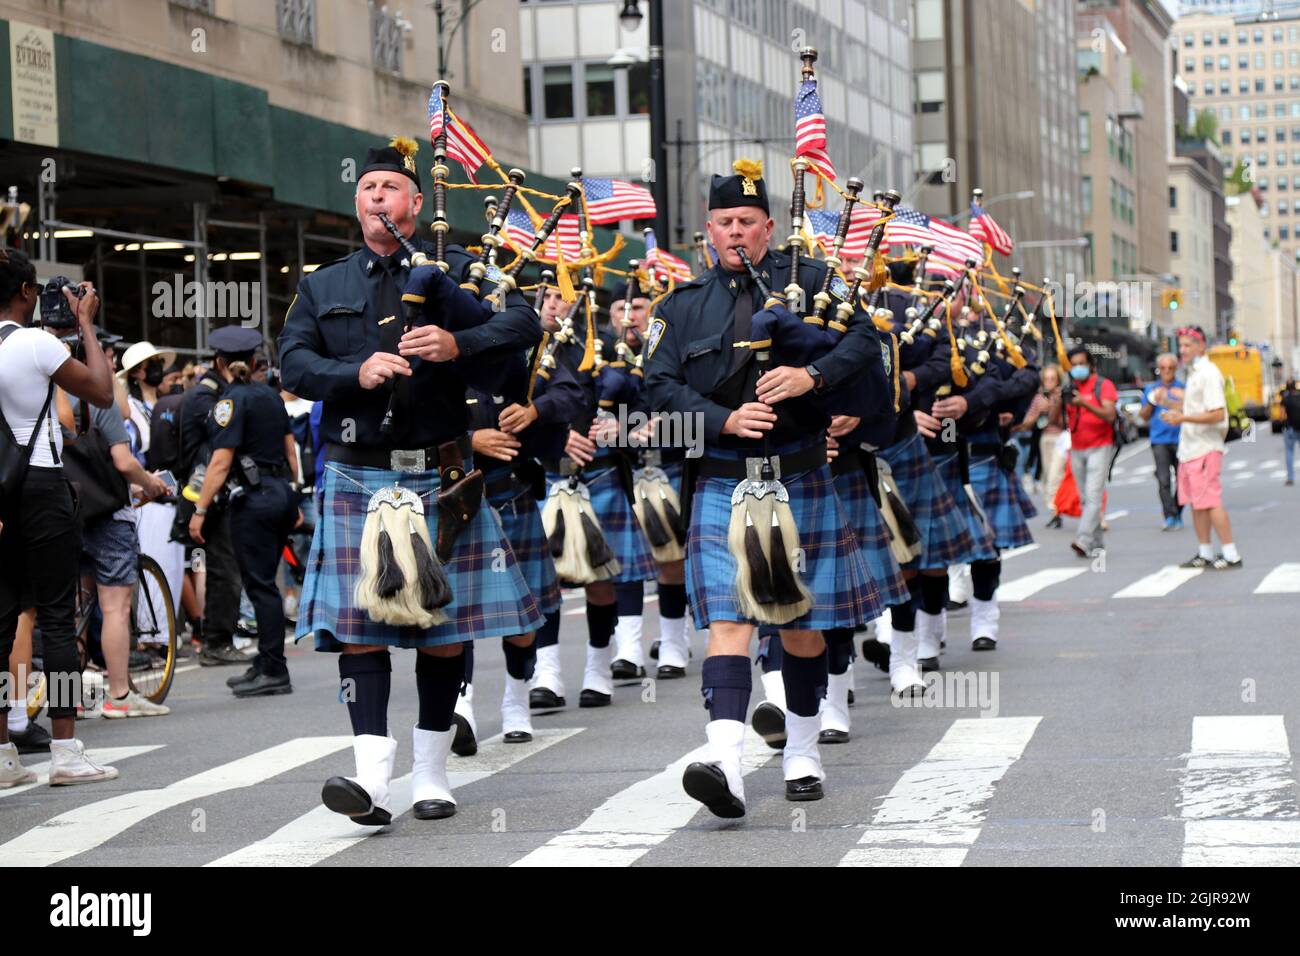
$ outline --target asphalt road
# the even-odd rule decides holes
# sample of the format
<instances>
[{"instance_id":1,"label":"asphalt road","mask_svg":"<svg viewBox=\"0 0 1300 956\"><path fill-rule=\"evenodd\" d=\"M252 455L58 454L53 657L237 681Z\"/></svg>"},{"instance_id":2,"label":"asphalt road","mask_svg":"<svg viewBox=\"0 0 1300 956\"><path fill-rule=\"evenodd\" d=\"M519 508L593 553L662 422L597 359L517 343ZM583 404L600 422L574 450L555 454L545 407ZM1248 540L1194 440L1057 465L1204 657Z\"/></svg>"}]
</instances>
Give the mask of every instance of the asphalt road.
<instances>
[{"instance_id":1,"label":"asphalt road","mask_svg":"<svg viewBox=\"0 0 1300 956\"><path fill-rule=\"evenodd\" d=\"M927 706L905 710L891 705L886 676L858 661L852 742L823 748L827 797L818 803L786 803L778 755L751 739L747 818L738 823L715 820L680 792L680 767L704 739L697 663L686 680L624 684L607 710L576 708L586 633L580 592L568 594L561 638L571 707L533 720L538 736L529 746L495 741L504 662L490 641L479 647L476 704L482 746L477 758L452 758L459 813L446 821L415 821L407 812L385 830L364 829L319 807L320 785L328 775L353 773L348 720L337 697L336 659L304 648L289 651L295 694L236 702L223 687L232 669L190 669L176 677L167 718L79 723L78 735L120 768L119 780L94 786L0 791L0 865L485 865L540 864L1175 865L1194 862L1252 866L1300 863L1300 801L1288 739L1299 730L1300 489L1283 487L1281 438L1263 432L1256 442L1232 445L1226 464L1226 497L1246 567L1240 571L1186 574L1161 570L1194 554L1193 531L1163 533L1146 444L1125 449L1110 490L1108 550L1103 564L1079 559L1068 548L1071 527L1051 532L1032 520L1037 545L1005 558L1001 643L993 654L968 650L968 614L950 614L943 677ZM410 772L410 731L416 712L412 652L397 652L390 729L399 742L396 776ZM647 636L657 632L653 599L647 605Z\"/></svg>"}]
</instances>

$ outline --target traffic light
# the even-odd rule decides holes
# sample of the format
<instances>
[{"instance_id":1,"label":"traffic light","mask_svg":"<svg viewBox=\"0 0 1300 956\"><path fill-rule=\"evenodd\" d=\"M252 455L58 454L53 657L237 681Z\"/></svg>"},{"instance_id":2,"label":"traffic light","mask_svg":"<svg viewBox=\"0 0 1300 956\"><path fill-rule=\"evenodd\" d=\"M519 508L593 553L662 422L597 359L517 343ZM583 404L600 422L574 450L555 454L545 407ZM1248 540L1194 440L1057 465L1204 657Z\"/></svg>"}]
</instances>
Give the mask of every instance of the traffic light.
<instances>
[{"instance_id":1,"label":"traffic light","mask_svg":"<svg viewBox=\"0 0 1300 956\"><path fill-rule=\"evenodd\" d=\"M1167 288L1161 292L1161 307L1175 313L1181 307L1183 300L1183 294L1181 289Z\"/></svg>"}]
</instances>

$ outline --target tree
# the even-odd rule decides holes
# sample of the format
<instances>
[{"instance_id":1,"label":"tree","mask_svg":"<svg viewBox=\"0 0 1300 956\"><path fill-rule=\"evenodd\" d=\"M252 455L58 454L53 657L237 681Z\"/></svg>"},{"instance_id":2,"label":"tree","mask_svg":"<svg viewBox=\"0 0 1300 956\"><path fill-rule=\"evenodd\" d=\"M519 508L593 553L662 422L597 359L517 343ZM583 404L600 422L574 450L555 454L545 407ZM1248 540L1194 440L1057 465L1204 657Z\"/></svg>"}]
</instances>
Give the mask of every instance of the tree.
<instances>
[{"instance_id":1,"label":"tree","mask_svg":"<svg viewBox=\"0 0 1300 956\"><path fill-rule=\"evenodd\" d=\"M1197 114L1194 127L1194 134L1196 138L1211 141L1217 141L1218 119L1216 112L1211 108L1205 108Z\"/></svg>"}]
</instances>

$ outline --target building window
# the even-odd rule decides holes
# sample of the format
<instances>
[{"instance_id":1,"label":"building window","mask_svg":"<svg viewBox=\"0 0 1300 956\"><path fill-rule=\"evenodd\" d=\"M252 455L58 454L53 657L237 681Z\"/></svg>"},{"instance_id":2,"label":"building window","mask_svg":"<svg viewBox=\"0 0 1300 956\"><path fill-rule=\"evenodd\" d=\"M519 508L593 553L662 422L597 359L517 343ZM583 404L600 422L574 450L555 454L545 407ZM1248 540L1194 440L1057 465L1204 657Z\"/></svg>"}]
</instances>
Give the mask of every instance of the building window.
<instances>
[{"instance_id":1,"label":"building window","mask_svg":"<svg viewBox=\"0 0 1300 956\"><path fill-rule=\"evenodd\" d=\"M544 115L546 119L566 119L574 117L573 70L571 65L553 65L543 67L543 81Z\"/></svg>"},{"instance_id":2,"label":"building window","mask_svg":"<svg viewBox=\"0 0 1300 956\"><path fill-rule=\"evenodd\" d=\"M1092 215L1092 178L1088 176L1081 177L1081 193L1083 212L1084 217Z\"/></svg>"},{"instance_id":3,"label":"building window","mask_svg":"<svg viewBox=\"0 0 1300 956\"><path fill-rule=\"evenodd\" d=\"M1176 255L1179 251L1178 232L1170 230L1170 252Z\"/></svg>"},{"instance_id":4,"label":"building window","mask_svg":"<svg viewBox=\"0 0 1300 956\"><path fill-rule=\"evenodd\" d=\"M1249 64L1249 57L1245 54L1240 54L1238 57L1238 69L1247 69Z\"/></svg>"},{"instance_id":5,"label":"building window","mask_svg":"<svg viewBox=\"0 0 1300 956\"><path fill-rule=\"evenodd\" d=\"M1202 36L1202 40L1203 46L1209 46L1213 45L1214 34L1210 32L1205 32Z\"/></svg>"},{"instance_id":6,"label":"building window","mask_svg":"<svg viewBox=\"0 0 1300 956\"><path fill-rule=\"evenodd\" d=\"M1289 78L1289 88L1293 90L1300 90L1300 75L1291 75Z\"/></svg>"},{"instance_id":7,"label":"building window","mask_svg":"<svg viewBox=\"0 0 1300 956\"><path fill-rule=\"evenodd\" d=\"M1268 157L1267 153L1259 153L1256 158L1256 165L1260 167L1264 167L1268 165Z\"/></svg>"},{"instance_id":8,"label":"building window","mask_svg":"<svg viewBox=\"0 0 1300 956\"><path fill-rule=\"evenodd\" d=\"M1279 27L1275 27L1272 31L1272 40L1275 42L1282 42L1283 36L1283 30Z\"/></svg>"},{"instance_id":9,"label":"building window","mask_svg":"<svg viewBox=\"0 0 1300 956\"><path fill-rule=\"evenodd\" d=\"M1269 187L1269 180L1267 176L1258 177L1257 184L1261 190L1266 191Z\"/></svg>"},{"instance_id":10,"label":"building window","mask_svg":"<svg viewBox=\"0 0 1300 956\"><path fill-rule=\"evenodd\" d=\"M1222 130L1221 142L1224 144L1229 144L1232 142L1231 135L1231 130L1227 129Z\"/></svg>"},{"instance_id":11,"label":"building window","mask_svg":"<svg viewBox=\"0 0 1300 956\"><path fill-rule=\"evenodd\" d=\"M1088 153L1090 150L1090 113L1082 111L1079 115L1078 133L1079 131L1079 148L1081 153Z\"/></svg>"},{"instance_id":12,"label":"building window","mask_svg":"<svg viewBox=\"0 0 1300 956\"><path fill-rule=\"evenodd\" d=\"M1229 41L1229 34L1226 32L1220 32L1218 36L1218 42L1220 46L1224 46L1228 45Z\"/></svg>"},{"instance_id":13,"label":"building window","mask_svg":"<svg viewBox=\"0 0 1300 956\"><path fill-rule=\"evenodd\" d=\"M639 63L631 66L627 71L628 95L628 113L638 115L648 114L650 110L649 64Z\"/></svg>"},{"instance_id":14,"label":"building window","mask_svg":"<svg viewBox=\"0 0 1300 956\"><path fill-rule=\"evenodd\" d=\"M1242 105L1239 109L1239 118L1242 120L1249 120L1251 117L1250 107L1246 105Z\"/></svg>"},{"instance_id":15,"label":"building window","mask_svg":"<svg viewBox=\"0 0 1300 956\"><path fill-rule=\"evenodd\" d=\"M1283 200L1278 202L1277 207L1277 211L1278 215L1287 215L1289 211L1287 201Z\"/></svg>"},{"instance_id":16,"label":"building window","mask_svg":"<svg viewBox=\"0 0 1300 956\"><path fill-rule=\"evenodd\" d=\"M1284 57L1282 51L1275 51L1272 59L1274 68L1282 68L1284 65Z\"/></svg>"},{"instance_id":17,"label":"building window","mask_svg":"<svg viewBox=\"0 0 1300 956\"><path fill-rule=\"evenodd\" d=\"M1264 92L1264 82L1263 78L1256 78L1254 81L1254 88L1255 92Z\"/></svg>"},{"instance_id":18,"label":"building window","mask_svg":"<svg viewBox=\"0 0 1300 956\"><path fill-rule=\"evenodd\" d=\"M1285 166L1287 163L1287 154L1283 151L1278 151L1275 155L1275 161L1277 166Z\"/></svg>"},{"instance_id":19,"label":"building window","mask_svg":"<svg viewBox=\"0 0 1300 956\"><path fill-rule=\"evenodd\" d=\"M1172 211L1177 209L1177 189L1173 186L1168 187L1169 207Z\"/></svg>"},{"instance_id":20,"label":"building window","mask_svg":"<svg viewBox=\"0 0 1300 956\"><path fill-rule=\"evenodd\" d=\"M1262 143L1267 141L1267 128L1258 128L1256 131L1256 142Z\"/></svg>"},{"instance_id":21,"label":"building window","mask_svg":"<svg viewBox=\"0 0 1300 956\"><path fill-rule=\"evenodd\" d=\"M1300 51L1292 50L1288 54L1288 66L1300 66Z\"/></svg>"},{"instance_id":22,"label":"building window","mask_svg":"<svg viewBox=\"0 0 1300 956\"><path fill-rule=\"evenodd\" d=\"M372 1L370 17L372 61L376 69L400 75L401 71L402 32L395 15L389 14L386 7L375 6Z\"/></svg>"},{"instance_id":23,"label":"building window","mask_svg":"<svg viewBox=\"0 0 1300 956\"><path fill-rule=\"evenodd\" d=\"M1230 82L1226 80L1220 80L1219 90L1221 94L1226 95L1230 94Z\"/></svg>"},{"instance_id":24,"label":"building window","mask_svg":"<svg viewBox=\"0 0 1300 956\"><path fill-rule=\"evenodd\" d=\"M1293 204L1293 209L1296 213L1300 213L1300 199L1296 199Z\"/></svg>"},{"instance_id":25,"label":"building window","mask_svg":"<svg viewBox=\"0 0 1300 956\"><path fill-rule=\"evenodd\" d=\"M1262 119L1267 117L1267 106L1263 103L1257 103L1255 107L1255 116Z\"/></svg>"},{"instance_id":26,"label":"building window","mask_svg":"<svg viewBox=\"0 0 1300 956\"><path fill-rule=\"evenodd\" d=\"M1219 57L1218 64L1219 69L1225 71L1230 69L1230 58L1225 55Z\"/></svg>"},{"instance_id":27,"label":"building window","mask_svg":"<svg viewBox=\"0 0 1300 956\"><path fill-rule=\"evenodd\" d=\"M526 65L522 69L523 75L523 100L524 110L531 120L535 116L535 112L532 98L533 94L532 71L530 66Z\"/></svg>"},{"instance_id":28,"label":"building window","mask_svg":"<svg viewBox=\"0 0 1300 956\"><path fill-rule=\"evenodd\" d=\"M1264 35L1263 30L1257 29L1253 31L1252 37L1254 43L1262 43L1264 39Z\"/></svg>"},{"instance_id":29,"label":"building window","mask_svg":"<svg viewBox=\"0 0 1300 956\"><path fill-rule=\"evenodd\" d=\"M1214 57L1205 57L1203 60L1203 67L1206 72L1212 72L1214 68Z\"/></svg>"},{"instance_id":30,"label":"building window","mask_svg":"<svg viewBox=\"0 0 1300 956\"><path fill-rule=\"evenodd\" d=\"M1278 178L1277 187L1278 191L1287 191L1288 185L1288 181L1285 176L1281 176Z\"/></svg>"},{"instance_id":31,"label":"building window","mask_svg":"<svg viewBox=\"0 0 1300 956\"><path fill-rule=\"evenodd\" d=\"M1264 54L1261 52L1254 53L1253 61L1256 69L1263 69L1265 64Z\"/></svg>"},{"instance_id":32,"label":"building window","mask_svg":"<svg viewBox=\"0 0 1300 956\"><path fill-rule=\"evenodd\" d=\"M1273 79L1273 87L1275 92L1281 92L1284 88L1284 82L1282 76L1275 76Z\"/></svg>"},{"instance_id":33,"label":"building window","mask_svg":"<svg viewBox=\"0 0 1300 956\"><path fill-rule=\"evenodd\" d=\"M1239 92L1244 94L1249 92L1249 81L1243 78L1244 79L1239 80L1238 89L1239 87Z\"/></svg>"},{"instance_id":34,"label":"building window","mask_svg":"<svg viewBox=\"0 0 1300 956\"><path fill-rule=\"evenodd\" d=\"M946 97L945 88L944 72L940 70L920 70L915 73L916 111L920 113L936 113L942 109Z\"/></svg>"},{"instance_id":35,"label":"building window","mask_svg":"<svg viewBox=\"0 0 1300 956\"><path fill-rule=\"evenodd\" d=\"M614 68L603 64L588 64L584 67L586 91L586 116L591 117L600 117L616 115Z\"/></svg>"},{"instance_id":36,"label":"building window","mask_svg":"<svg viewBox=\"0 0 1300 956\"><path fill-rule=\"evenodd\" d=\"M281 37L297 43L311 46L315 46L315 0L277 0L277 17L278 29Z\"/></svg>"},{"instance_id":37,"label":"building window","mask_svg":"<svg viewBox=\"0 0 1300 956\"><path fill-rule=\"evenodd\" d=\"M1278 228L1278 234L1279 240L1285 241L1285 240L1289 239L1289 226L1285 224L1281 224Z\"/></svg>"},{"instance_id":38,"label":"building window","mask_svg":"<svg viewBox=\"0 0 1300 956\"><path fill-rule=\"evenodd\" d=\"M1284 128L1279 127L1275 131L1275 140L1278 142L1285 142L1286 134Z\"/></svg>"}]
</instances>

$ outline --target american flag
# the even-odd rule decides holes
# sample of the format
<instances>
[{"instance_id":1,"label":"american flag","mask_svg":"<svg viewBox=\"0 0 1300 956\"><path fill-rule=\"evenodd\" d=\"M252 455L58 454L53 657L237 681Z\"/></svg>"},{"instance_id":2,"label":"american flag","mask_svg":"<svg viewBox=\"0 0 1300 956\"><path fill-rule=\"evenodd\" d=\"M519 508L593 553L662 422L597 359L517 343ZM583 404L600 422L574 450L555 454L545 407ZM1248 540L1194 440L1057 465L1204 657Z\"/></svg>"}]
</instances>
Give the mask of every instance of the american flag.
<instances>
[{"instance_id":1,"label":"american flag","mask_svg":"<svg viewBox=\"0 0 1300 956\"><path fill-rule=\"evenodd\" d=\"M808 157L829 179L836 179L836 172L826 151L827 141L824 111L815 80L807 79L802 82L795 99L795 155Z\"/></svg>"},{"instance_id":2,"label":"american flag","mask_svg":"<svg viewBox=\"0 0 1300 956\"><path fill-rule=\"evenodd\" d=\"M566 260L573 261L581 257L581 242L579 226L579 217L575 214L562 214L555 230L554 230L540 252L540 257L551 260L556 260L557 238ZM521 209L512 207L503 226L503 230L509 242L519 249L531 248L535 237L535 231L531 220L527 213Z\"/></svg>"},{"instance_id":3,"label":"american flag","mask_svg":"<svg viewBox=\"0 0 1300 956\"><path fill-rule=\"evenodd\" d=\"M895 216L886 225L886 238L892 243L920 246L928 245L934 248L927 261L927 269L946 274L955 274L965 269L966 260L971 259L979 263L983 258L983 247L975 238L945 222L930 217L909 206L898 206L895 211Z\"/></svg>"},{"instance_id":4,"label":"american flag","mask_svg":"<svg viewBox=\"0 0 1300 956\"><path fill-rule=\"evenodd\" d=\"M466 123L458 118L452 117L447 133L447 153L449 157L461 163L471 181L477 184L476 173L491 155L488 148ZM442 131L443 119L443 104L440 86L434 85L428 104L428 110L430 122L430 141L434 141Z\"/></svg>"},{"instance_id":5,"label":"american flag","mask_svg":"<svg viewBox=\"0 0 1300 956\"><path fill-rule=\"evenodd\" d=\"M631 183L617 180L587 178L582 181L589 223L603 224L626 219L654 219L657 213L653 197L649 190Z\"/></svg>"},{"instance_id":6,"label":"american flag","mask_svg":"<svg viewBox=\"0 0 1300 956\"><path fill-rule=\"evenodd\" d=\"M1012 239L993 219L981 206L972 202L969 229L970 234L990 246L997 252L1003 255L1010 255L1014 246Z\"/></svg>"},{"instance_id":7,"label":"american flag","mask_svg":"<svg viewBox=\"0 0 1300 956\"><path fill-rule=\"evenodd\" d=\"M646 250L643 265L661 275L666 275L678 282L688 281L692 276L691 268L687 262L665 250L658 248L653 230L647 230L644 234Z\"/></svg>"},{"instance_id":8,"label":"american flag","mask_svg":"<svg viewBox=\"0 0 1300 956\"><path fill-rule=\"evenodd\" d=\"M865 253L873 226L880 216L880 212L874 207L858 205L852 211L849 228L841 253L859 258ZM808 210L806 214L812 234L822 247L823 251L829 254L838 225L840 213L823 210Z\"/></svg>"}]
</instances>

